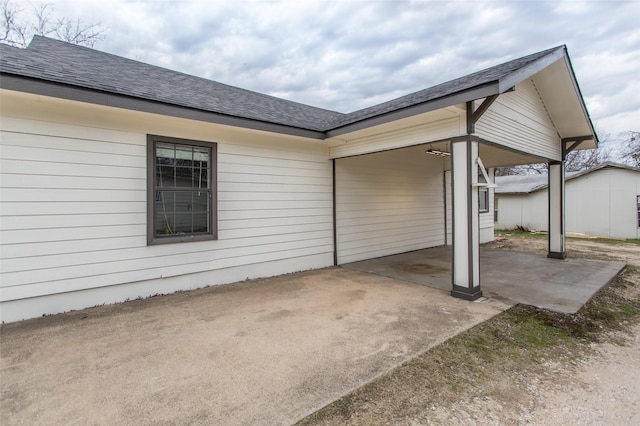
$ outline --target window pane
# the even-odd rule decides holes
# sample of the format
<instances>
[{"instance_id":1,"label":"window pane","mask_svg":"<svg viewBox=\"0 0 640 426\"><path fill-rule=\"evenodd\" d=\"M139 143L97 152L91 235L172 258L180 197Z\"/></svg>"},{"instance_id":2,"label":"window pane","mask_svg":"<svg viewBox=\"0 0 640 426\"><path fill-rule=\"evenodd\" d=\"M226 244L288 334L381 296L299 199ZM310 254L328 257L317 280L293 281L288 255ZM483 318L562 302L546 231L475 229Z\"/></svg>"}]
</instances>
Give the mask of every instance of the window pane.
<instances>
[{"instance_id":1,"label":"window pane","mask_svg":"<svg viewBox=\"0 0 640 426\"><path fill-rule=\"evenodd\" d=\"M192 214L176 214L174 217L175 221L174 222L174 232L177 234L188 234L192 233Z\"/></svg>"},{"instance_id":2,"label":"window pane","mask_svg":"<svg viewBox=\"0 0 640 426\"><path fill-rule=\"evenodd\" d=\"M196 213L192 215L193 217L193 232L198 233L209 233L209 228L208 213L200 213L198 214Z\"/></svg>"},{"instance_id":3,"label":"window pane","mask_svg":"<svg viewBox=\"0 0 640 426\"><path fill-rule=\"evenodd\" d=\"M209 201L210 196L208 191L156 191L156 208L155 212L156 226L156 235L172 235L190 233L205 233L209 232L209 219L210 214Z\"/></svg>"},{"instance_id":4,"label":"window pane","mask_svg":"<svg viewBox=\"0 0 640 426\"><path fill-rule=\"evenodd\" d=\"M177 146L176 151L176 165L184 167L191 167L193 164L193 150L191 147L183 146Z\"/></svg>"},{"instance_id":5,"label":"window pane","mask_svg":"<svg viewBox=\"0 0 640 426\"><path fill-rule=\"evenodd\" d=\"M171 165L175 163L175 148L173 144L159 143L156 146L156 155L157 163L167 164L171 164Z\"/></svg>"},{"instance_id":6,"label":"window pane","mask_svg":"<svg viewBox=\"0 0 640 426\"><path fill-rule=\"evenodd\" d=\"M209 204L209 200L210 196L208 191L201 191L199 192L194 192L192 200L192 211L195 213L207 213L210 211Z\"/></svg>"},{"instance_id":7,"label":"window pane","mask_svg":"<svg viewBox=\"0 0 640 426\"><path fill-rule=\"evenodd\" d=\"M479 211L482 212L487 212L489 208L488 203L488 190L486 189L480 189L479 192Z\"/></svg>"},{"instance_id":8,"label":"window pane","mask_svg":"<svg viewBox=\"0 0 640 426\"><path fill-rule=\"evenodd\" d=\"M175 187L186 187L190 188L193 187L193 182L192 169L184 167L176 167L176 172Z\"/></svg>"},{"instance_id":9,"label":"window pane","mask_svg":"<svg viewBox=\"0 0 640 426\"><path fill-rule=\"evenodd\" d=\"M201 169L194 169L194 187L199 188L208 188L210 187L208 179L208 171L205 167Z\"/></svg>"},{"instance_id":10,"label":"window pane","mask_svg":"<svg viewBox=\"0 0 640 426\"><path fill-rule=\"evenodd\" d=\"M156 186L161 187L173 187L175 184L174 176L175 172L175 168L172 166L158 165L156 169Z\"/></svg>"},{"instance_id":11,"label":"window pane","mask_svg":"<svg viewBox=\"0 0 640 426\"><path fill-rule=\"evenodd\" d=\"M172 229L174 223L173 214L168 214L161 212L156 212L155 223L155 230L156 236L173 235L173 227Z\"/></svg>"},{"instance_id":12,"label":"window pane","mask_svg":"<svg viewBox=\"0 0 640 426\"><path fill-rule=\"evenodd\" d=\"M172 212L176 209L174 207L175 199L175 193L168 191L156 191L156 202L155 206L157 212Z\"/></svg>"},{"instance_id":13,"label":"window pane","mask_svg":"<svg viewBox=\"0 0 640 426\"><path fill-rule=\"evenodd\" d=\"M209 160L210 154L210 150L205 148L194 147L193 156L193 160L197 162L208 162Z\"/></svg>"}]
</instances>

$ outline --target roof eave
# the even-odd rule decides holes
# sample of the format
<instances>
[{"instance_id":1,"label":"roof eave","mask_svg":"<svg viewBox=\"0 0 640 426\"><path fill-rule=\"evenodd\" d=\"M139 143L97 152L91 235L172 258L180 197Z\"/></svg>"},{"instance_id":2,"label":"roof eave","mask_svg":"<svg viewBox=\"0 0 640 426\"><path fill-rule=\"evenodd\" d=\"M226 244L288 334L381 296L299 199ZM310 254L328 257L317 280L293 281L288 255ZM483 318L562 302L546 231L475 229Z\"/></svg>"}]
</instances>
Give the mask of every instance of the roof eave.
<instances>
[{"instance_id":1,"label":"roof eave","mask_svg":"<svg viewBox=\"0 0 640 426\"><path fill-rule=\"evenodd\" d=\"M363 119L353 123L327 130L326 134L328 138L342 135L375 126L395 121L440 109L497 94L499 93L499 82L495 81L461 91L453 93L449 95L434 99L371 117Z\"/></svg>"},{"instance_id":2,"label":"roof eave","mask_svg":"<svg viewBox=\"0 0 640 426\"><path fill-rule=\"evenodd\" d=\"M83 88L76 86L4 73L0 73L0 88L4 89L69 100L90 103L98 105L164 115L230 126L321 140L326 139L326 134L320 131L295 127L286 125L191 108L183 106L91 89Z\"/></svg>"},{"instance_id":3,"label":"roof eave","mask_svg":"<svg viewBox=\"0 0 640 426\"><path fill-rule=\"evenodd\" d=\"M569 56L565 45L563 51L564 55L564 59L570 75L571 80L577 95L579 98L581 108L590 130L594 138L594 142L597 148L599 145L600 141L586 106L582 92L580 88Z\"/></svg>"},{"instance_id":4,"label":"roof eave","mask_svg":"<svg viewBox=\"0 0 640 426\"><path fill-rule=\"evenodd\" d=\"M503 93L512 89L518 84L536 74L563 57L566 57L564 46L560 46L551 52L527 65L524 66L502 78L499 83L499 93Z\"/></svg>"}]
</instances>

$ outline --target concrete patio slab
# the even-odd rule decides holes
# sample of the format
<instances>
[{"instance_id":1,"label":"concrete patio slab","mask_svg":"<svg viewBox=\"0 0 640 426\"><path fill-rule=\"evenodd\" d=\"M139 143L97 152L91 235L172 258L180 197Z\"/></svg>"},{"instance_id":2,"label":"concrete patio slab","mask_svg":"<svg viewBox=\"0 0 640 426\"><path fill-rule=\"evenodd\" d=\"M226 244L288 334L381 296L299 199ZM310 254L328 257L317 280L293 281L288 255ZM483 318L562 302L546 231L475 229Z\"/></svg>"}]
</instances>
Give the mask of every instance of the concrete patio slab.
<instances>
[{"instance_id":1,"label":"concrete patio slab","mask_svg":"<svg viewBox=\"0 0 640 426\"><path fill-rule=\"evenodd\" d=\"M565 313L575 313L603 287L619 274L624 267L625 263L586 259L569 258L562 260L548 258L540 254L509 251L482 247L480 252L481 286L484 296L502 300L508 303L522 303ZM377 274L427 286L449 292L451 288L451 247L437 247L347 264L342 268Z\"/></svg>"},{"instance_id":2,"label":"concrete patio slab","mask_svg":"<svg viewBox=\"0 0 640 426\"><path fill-rule=\"evenodd\" d=\"M496 298L472 303L450 297L447 293L421 285L342 268L332 268L151 298L2 325L0 345L0 424L42 424L290 424L352 390L464 330L489 318L510 306Z\"/></svg>"}]
</instances>

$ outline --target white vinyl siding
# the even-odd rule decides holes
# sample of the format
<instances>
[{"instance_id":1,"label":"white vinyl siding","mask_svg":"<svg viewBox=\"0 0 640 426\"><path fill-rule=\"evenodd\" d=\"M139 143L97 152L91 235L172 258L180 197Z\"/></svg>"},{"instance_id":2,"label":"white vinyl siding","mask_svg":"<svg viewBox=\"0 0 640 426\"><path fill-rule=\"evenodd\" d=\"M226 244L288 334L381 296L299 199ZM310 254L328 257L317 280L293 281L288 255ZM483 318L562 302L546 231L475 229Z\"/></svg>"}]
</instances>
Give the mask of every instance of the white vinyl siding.
<instances>
[{"instance_id":1,"label":"white vinyl siding","mask_svg":"<svg viewBox=\"0 0 640 426\"><path fill-rule=\"evenodd\" d=\"M336 160L336 193L337 251L339 264L404 252L444 244L443 159L424 154L424 147L417 147Z\"/></svg>"},{"instance_id":2,"label":"white vinyl siding","mask_svg":"<svg viewBox=\"0 0 640 426\"><path fill-rule=\"evenodd\" d=\"M132 296L149 296L161 291L184 289L331 265L333 257L332 172L326 149L320 143L291 138L265 142L258 133L240 135L237 142L226 132L225 143L218 143L218 218L219 240L157 246L146 246L146 133L160 133L152 124L136 123L140 131L112 130L79 124L57 123L3 116L1 132L1 190L0 217L2 232L1 272L1 302L54 294L143 282L152 283L133 291ZM219 275L207 275L208 282L200 282L189 275L220 270ZM198 132L181 136L200 140L208 125L200 123ZM211 141L217 142L215 126L210 126ZM165 122L161 131L176 134ZM232 274L221 271L243 266ZM172 287L162 286L173 276Z\"/></svg>"},{"instance_id":3,"label":"white vinyl siding","mask_svg":"<svg viewBox=\"0 0 640 426\"><path fill-rule=\"evenodd\" d=\"M522 152L548 159L559 160L561 156L561 147L560 138L538 93L532 80L526 80L517 85L515 91L502 94L480 118L475 127L476 133L479 137Z\"/></svg>"}]
</instances>

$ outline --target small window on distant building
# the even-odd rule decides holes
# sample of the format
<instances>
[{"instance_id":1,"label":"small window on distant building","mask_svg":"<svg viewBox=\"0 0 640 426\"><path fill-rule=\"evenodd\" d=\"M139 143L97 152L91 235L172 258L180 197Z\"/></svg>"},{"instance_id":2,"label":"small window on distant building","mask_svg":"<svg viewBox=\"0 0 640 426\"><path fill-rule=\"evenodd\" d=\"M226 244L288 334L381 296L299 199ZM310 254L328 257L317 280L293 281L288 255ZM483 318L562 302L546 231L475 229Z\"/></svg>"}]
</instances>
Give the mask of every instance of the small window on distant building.
<instances>
[{"instance_id":1,"label":"small window on distant building","mask_svg":"<svg viewBox=\"0 0 640 426\"><path fill-rule=\"evenodd\" d=\"M214 143L202 142L148 135L148 244L209 240L217 238L216 213L216 151L218 146Z\"/></svg>"}]
</instances>

